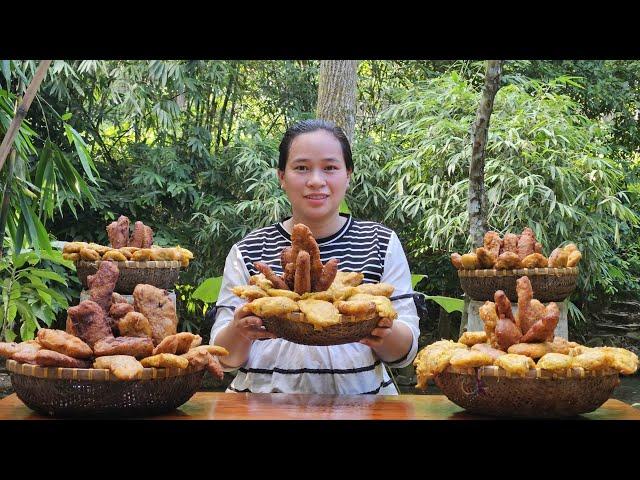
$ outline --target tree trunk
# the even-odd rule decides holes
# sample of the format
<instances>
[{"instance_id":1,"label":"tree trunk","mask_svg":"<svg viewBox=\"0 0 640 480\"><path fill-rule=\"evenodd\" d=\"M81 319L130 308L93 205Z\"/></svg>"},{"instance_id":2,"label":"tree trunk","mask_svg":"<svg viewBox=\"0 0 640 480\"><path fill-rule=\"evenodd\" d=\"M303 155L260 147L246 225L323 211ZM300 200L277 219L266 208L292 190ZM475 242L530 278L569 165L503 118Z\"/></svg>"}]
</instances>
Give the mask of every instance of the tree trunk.
<instances>
[{"instance_id":1,"label":"tree trunk","mask_svg":"<svg viewBox=\"0 0 640 480\"><path fill-rule=\"evenodd\" d=\"M316 114L317 118L332 121L342 128L350 142L353 140L353 133L355 128L358 60L323 60L320 64L317 109Z\"/></svg>"},{"instance_id":2,"label":"tree trunk","mask_svg":"<svg viewBox=\"0 0 640 480\"><path fill-rule=\"evenodd\" d=\"M215 144L215 152L217 155L219 148L222 130L228 102L230 98L234 84L237 72L238 67L236 64L234 71L230 72L224 98L220 116L218 124L216 137Z\"/></svg>"},{"instance_id":3,"label":"tree trunk","mask_svg":"<svg viewBox=\"0 0 640 480\"><path fill-rule=\"evenodd\" d=\"M15 115L5 134L5 136L0 147L0 171L12 147L14 139L18 132L23 119L24 119L37 92L49 66L53 60L43 60L40 64L28 86L22 101L18 107Z\"/></svg>"},{"instance_id":4,"label":"tree trunk","mask_svg":"<svg viewBox=\"0 0 640 480\"><path fill-rule=\"evenodd\" d=\"M451 319L449 315L444 308L440 307L439 317L438 324L438 340L443 339L450 339L451 335Z\"/></svg>"},{"instance_id":5,"label":"tree trunk","mask_svg":"<svg viewBox=\"0 0 640 480\"><path fill-rule=\"evenodd\" d=\"M2 203L0 207L0 239L4 238L10 201L11 188L14 170L16 150L12 147L7 166L7 179L4 188ZM0 243L0 259L3 255L3 245Z\"/></svg>"},{"instance_id":6,"label":"tree trunk","mask_svg":"<svg viewBox=\"0 0 640 480\"><path fill-rule=\"evenodd\" d=\"M495 96L499 88L502 62L501 60L488 60L487 64L484 88L472 130L472 153L469 174L469 186L468 205L470 233L475 247L482 246L484 234L487 230L487 211L484 178L485 153L490 117L492 113Z\"/></svg>"}]
</instances>

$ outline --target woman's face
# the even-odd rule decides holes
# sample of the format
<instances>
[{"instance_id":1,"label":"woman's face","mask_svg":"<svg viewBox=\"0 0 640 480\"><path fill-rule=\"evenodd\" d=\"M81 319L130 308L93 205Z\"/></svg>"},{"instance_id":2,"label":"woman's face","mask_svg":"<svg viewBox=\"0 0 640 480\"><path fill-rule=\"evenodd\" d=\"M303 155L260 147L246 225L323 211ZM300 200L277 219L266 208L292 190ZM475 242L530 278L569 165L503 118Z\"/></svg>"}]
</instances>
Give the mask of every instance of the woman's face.
<instances>
[{"instance_id":1,"label":"woman's face","mask_svg":"<svg viewBox=\"0 0 640 480\"><path fill-rule=\"evenodd\" d=\"M292 205L294 216L314 221L321 221L337 214L341 202L345 195L351 173L346 167L340 142L329 132L325 130L318 130L296 136L290 146L285 172L278 170L278 176L282 187L285 191Z\"/></svg>"}]
</instances>

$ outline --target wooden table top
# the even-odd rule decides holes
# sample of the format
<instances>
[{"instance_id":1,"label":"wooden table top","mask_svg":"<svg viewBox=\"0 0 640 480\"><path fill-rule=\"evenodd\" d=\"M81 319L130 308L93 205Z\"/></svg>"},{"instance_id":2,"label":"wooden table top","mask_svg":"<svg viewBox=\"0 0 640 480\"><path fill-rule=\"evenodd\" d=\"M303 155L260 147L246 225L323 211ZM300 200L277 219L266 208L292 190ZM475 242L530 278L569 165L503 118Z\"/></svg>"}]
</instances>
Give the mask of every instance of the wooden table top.
<instances>
[{"instance_id":1,"label":"wooden table top","mask_svg":"<svg viewBox=\"0 0 640 480\"><path fill-rule=\"evenodd\" d=\"M393 396L371 395L330 395L233 393L213 392L198 392L182 406L170 413L148 418L162 420L374 420L468 420L491 419L487 417L469 414L442 395L401 395ZM618 400L610 399L595 411L578 417L584 419L629 420L640 420L640 410ZM51 418L39 414L27 407L14 393L0 400L0 420L34 420Z\"/></svg>"}]
</instances>

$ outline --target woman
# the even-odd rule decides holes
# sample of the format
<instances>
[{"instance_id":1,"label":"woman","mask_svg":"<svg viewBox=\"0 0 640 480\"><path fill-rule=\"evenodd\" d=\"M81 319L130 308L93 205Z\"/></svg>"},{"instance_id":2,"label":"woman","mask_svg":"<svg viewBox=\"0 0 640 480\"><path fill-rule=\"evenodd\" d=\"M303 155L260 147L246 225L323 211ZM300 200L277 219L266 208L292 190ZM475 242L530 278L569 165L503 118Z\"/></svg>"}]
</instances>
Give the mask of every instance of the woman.
<instances>
[{"instance_id":1,"label":"woman","mask_svg":"<svg viewBox=\"0 0 640 480\"><path fill-rule=\"evenodd\" d=\"M269 392L354 394L359 393L398 394L382 362L392 367L405 367L415 358L419 333L417 312L411 296L393 301L398 317L394 322L383 318L370 336L357 343L329 346L310 346L296 344L274 336L263 328L260 318L243 309L245 301L232 294L230 287L249 283L249 276L259 273L252 264L258 260L267 263L276 274L281 274L280 256L282 249L291 244L291 230L296 223L303 223L309 227L318 244L323 264L331 258L339 259L339 270L363 272L365 283L387 282L395 286L394 297L412 293L411 277L407 261L397 235L391 230L377 223L357 220L339 213L339 206L345 195L354 168L350 145L343 131L332 123L319 120L306 120L293 125L284 135L279 150L278 178L291 203L292 216L279 223L254 231L233 246L227 258L218 304L236 306L235 311L220 309L212 329L210 343L224 347L231 353L221 360L226 371L240 368L228 391L263 393Z\"/></svg>"}]
</instances>

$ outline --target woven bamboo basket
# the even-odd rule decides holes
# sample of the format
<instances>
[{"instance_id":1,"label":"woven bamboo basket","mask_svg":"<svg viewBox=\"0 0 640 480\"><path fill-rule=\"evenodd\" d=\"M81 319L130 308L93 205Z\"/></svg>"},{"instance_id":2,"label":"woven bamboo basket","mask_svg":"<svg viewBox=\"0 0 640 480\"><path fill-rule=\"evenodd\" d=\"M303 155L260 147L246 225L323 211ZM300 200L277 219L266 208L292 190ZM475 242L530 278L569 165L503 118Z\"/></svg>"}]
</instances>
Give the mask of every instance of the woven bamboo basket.
<instances>
[{"instance_id":1,"label":"woven bamboo basket","mask_svg":"<svg viewBox=\"0 0 640 480\"><path fill-rule=\"evenodd\" d=\"M267 331L274 333L278 336L294 343L309 345L317 345L321 346L336 345L356 342L369 335L381 319L376 313L363 319L357 319L353 316L341 315L341 322L319 330L309 323L305 323L305 317L303 313L293 312L287 318L279 317L263 318L262 321Z\"/></svg>"},{"instance_id":2,"label":"woven bamboo basket","mask_svg":"<svg viewBox=\"0 0 640 480\"><path fill-rule=\"evenodd\" d=\"M500 417L555 418L573 416L593 411L600 407L611 395L614 389L619 383L619 376L617 371L609 369L601 371L586 371L580 367L568 369L560 373L554 373L539 369L531 369L525 377L515 376L496 366L491 366L476 368L460 368L449 366L444 372L434 377L435 383L452 402L472 413Z\"/></svg>"},{"instance_id":3,"label":"woven bamboo basket","mask_svg":"<svg viewBox=\"0 0 640 480\"><path fill-rule=\"evenodd\" d=\"M123 262L114 262L118 267L119 271L119 275L117 283L115 287L115 291L125 294L131 294L137 284L148 284L160 288L169 290L173 289L178 279L181 265L179 261L127 261ZM96 261L92 262L79 260L76 264L76 268L79 279L84 287L88 288L87 281L87 277L96 273L102 261Z\"/></svg>"},{"instance_id":4,"label":"woven bamboo basket","mask_svg":"<svg viewBox=\"0 0 640 480\"><path fill-rule=\"evenodd\" d=\"M103 417L107 416L128 417L151 416L169 412L183 404L193 396L200 386L205 369L145 368L137 380L125 381L117 379L107 369L85 369L44 367L19 363L13 360L7 360L6 367L10 374L13 387L18 397L30 408L44 415L59 417Z\"/></svg>"},{"instance_id":5,"label":"woven bamboo basket","mask_svg":"<svg viewBox=\"0 0 640 480\"><path fill-rule=\"evenodd\" d=\"M535 298L542 302L560 302L569 297L576 287L578 275L578 267L568 268L531 268L508 270L483 269L475 270L457 270L462 289L471 299L479 301L493 301L495 291L503 290L511 302L517 302L516 281L523 276L527 276L530 280Z\"/></svg>"}]
</instances>

